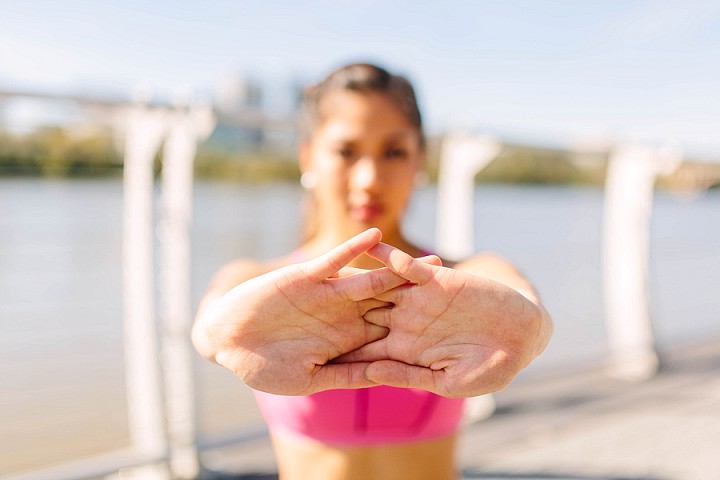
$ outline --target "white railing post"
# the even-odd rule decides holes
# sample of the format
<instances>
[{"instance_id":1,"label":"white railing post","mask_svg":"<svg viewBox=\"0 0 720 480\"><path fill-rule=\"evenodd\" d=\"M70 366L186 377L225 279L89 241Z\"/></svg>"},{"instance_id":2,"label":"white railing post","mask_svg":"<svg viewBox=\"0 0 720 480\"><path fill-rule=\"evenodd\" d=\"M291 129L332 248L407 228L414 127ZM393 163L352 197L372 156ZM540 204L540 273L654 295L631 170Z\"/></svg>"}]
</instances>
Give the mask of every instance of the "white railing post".
<instances>
[{"instance_id":1,"label":"white railing post","mask_svg":"<svg viewBox=\"0 0 720 480\"><path fill-rule=\"evenodd\" d=\"M473 136L465 134L453 134L444 139L441 152L438 182L437 210L436 249L440 256L453 260L463 260L474 253L474 196L476 175L500 153L502 147L496 140L488 136ZM491 394L468 399L465 405L465 422L479 421L492 415L495 409L495 400Z\"/></svg>"},{"instance_id":2,"label":"white railing post","mask_svg":"<svg viewBox=\"0 0 720 480\"><path fill-rule=\"evenodd\" d=\"M461 260L474 253L474 204L475 176L500 153L501 147L496 140L488 136L473 136L465 134L450 135L443 141L441 153L438 182L436 248L440 255L453 260Z\"/></svg>"},{"instance_id":3,"label":"white railing post","mask_svg":"<svg viewBox=\"0 0 720 480\"><path fill-rule=\"evenodd\" d=\"M610 157L605 186L603 257L606 322L611 358L608 373L618 378L636 381L647 379L656 373L659 362L655 349L654 338L649 309L648 288L649 232L652 208L654 181L659 174L670 173L680 165L682 158L678 153L669 150L634 145L619 147Z\"/></svg>"},{"instance_id":4,"label":"white railing post","mask_svg":"<svg viewBox=\"0 0 720 480\"><path fill-rule=\"evenodd\" d=\"M153 236L153 160L165 133L165 117L163 112L138 106L124 112L123 125L125 132L124 153L123 260L124 324L125 372L130 436L133 448L142 453L153 455L164 455L167 447L163 421L163 408L160 367L158 360L158 338L155 323L154 305ZM164 478L163 472L146 471L147 478Z\"/></svg>"},{"instance_id":5,"label":"white railing post","mask_svg":"<svg viewBox=\"0 0 720 480\"><path fill-rule=\"evenodd\" d=\"M192 318L190 264L190 233L192 210L193 164L198 142L208 137L215 123L210 108L197 106L190 109L179 109L169 114L169 130L163 153L161 211L161 217L157 228L160 253L159 281L162 359L165 390L165 407L171 472L174 478L183 479L196 478L200 472L197 444L196 412L191 345L189 340Z\"/></svg>"}]
</instances>

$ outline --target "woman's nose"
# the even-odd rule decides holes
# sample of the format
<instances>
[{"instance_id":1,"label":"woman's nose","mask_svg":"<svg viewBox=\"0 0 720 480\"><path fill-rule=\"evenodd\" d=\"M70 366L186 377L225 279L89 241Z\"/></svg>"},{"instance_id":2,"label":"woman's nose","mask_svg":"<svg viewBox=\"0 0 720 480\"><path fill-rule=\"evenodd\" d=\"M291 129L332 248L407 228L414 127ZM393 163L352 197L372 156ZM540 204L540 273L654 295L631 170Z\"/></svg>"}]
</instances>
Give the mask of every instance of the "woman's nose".
<instances>
[{"instance_id":1,"label":"woman's nose","mask_svg":"<svg viewBox=\"0 0 720 480\"><path fill-rule=\"evenodd\" d=\"M369 190L377 186L379 182L379 171L377 162L371 156L365 156L358 159L353 166L352 177L351 181L354 188L360 189Z\"/></svg>"}]
</instances>

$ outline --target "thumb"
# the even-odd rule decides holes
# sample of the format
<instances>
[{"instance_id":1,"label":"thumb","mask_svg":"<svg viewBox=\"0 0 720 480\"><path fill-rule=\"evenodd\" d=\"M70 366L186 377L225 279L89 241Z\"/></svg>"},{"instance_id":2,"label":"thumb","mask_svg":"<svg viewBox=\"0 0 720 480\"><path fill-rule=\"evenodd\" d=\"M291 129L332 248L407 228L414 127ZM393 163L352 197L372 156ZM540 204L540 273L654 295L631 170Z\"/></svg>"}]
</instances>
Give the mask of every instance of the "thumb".
<instances>
[{"instance_id":1,"label":"thumb","mask_svg":"<svg viewBox=\"0 0 720 480\"><path fill-rule=\"evenodd\" d=\"M367 251L368 255L381 262L391 270L400 276L414 283L422 285L428 282L433 276L437 266L435 263L440 260L434 256L423 257L423 262L416 259L399 249L383 243L378 243Z\"/></svg>"},{"instance_id":2,"label":"thumb","mask_svg":"<svg viewBox=\"0 0 720 480\"><path fill-rule=\"evenodd\" d=\"M366 362L352 362L354 363L328 364L320 366L313 376L309 391L303 394L310 394L335 389L356 389L377 386L376 383L366 378L365 373L368 363Z\"/></svg>"},{"instance_id":3,"label":"thumb","mask_svg":"<svg viewBox=\"0 0 720 480\"><path fill-rule=\"evenodd\" d=\"M442 384L442 378L444 374L444 370L433 370L429 368L412 365L392 360L379 360L368 365L365 371L365 377L370 381L384 385L402 388L414 388L424 390L441 395L449 396L447 392L439 391L439 384Z\"/></svg>"},{"instance_id":4,"label":"thumb","mask_svg":"<svg viewBox=\"0 0 720 480\"><path fill-rule=\"evenodd\" d=\"M421 257L418 257L417 260L428 264L442 267L443 265L441 258L436 255L432 254L430 255L425 256Z\"/></svg>"},{"instance_id":5,"label":"thumb","mask_svg":"<svg viewBox=\"0 0 720 480\"><path fill-rule=\"evenodd\" d=\"M351 238L328 252L327 253L305 263L307 269L306 271L310 279L316 282L320 282L330 277L337 276L338 272L355 258L359 256L372 247L378 244L382 236L380 230L376 228L371 228Z\"/></svg>"}]
</instances>

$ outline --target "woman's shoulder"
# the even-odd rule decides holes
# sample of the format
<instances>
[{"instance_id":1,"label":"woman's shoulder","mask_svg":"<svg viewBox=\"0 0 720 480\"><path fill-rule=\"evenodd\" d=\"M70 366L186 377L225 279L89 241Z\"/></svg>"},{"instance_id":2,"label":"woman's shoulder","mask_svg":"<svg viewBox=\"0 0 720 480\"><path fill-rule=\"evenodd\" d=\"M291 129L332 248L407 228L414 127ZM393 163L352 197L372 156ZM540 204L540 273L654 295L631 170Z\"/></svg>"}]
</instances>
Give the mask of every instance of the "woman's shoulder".
<instances>
[{"instance_id":1,"label":"woman's shoulder","mask_svg":"<svg viewBox=\"0 0 720 480\"><path fill-rule=\"evenodd\" d=\"M480 252L461 261L454 262L453 269L470 271L479 270L484 271L489 270L512 268L512 266L509 261L499 254L494 252Z\"/></svg>"},{"instance_id":2,"label":"woman's shoulder","mask_svg":"<svg viewBox=\"0 0 720 480\"><path fill-rule=\"evenodd\" d=\"M212 278L210 282L209 290L228 291L241 283L290 264L289 256L284 257L268 260L260 260L249 258L241 258L230 261L219 268Z\"/></svg>"},{"instance_id":3,"label":"woman's shoulder","mask_svg":"<svg viewBox=\"0 0 720 480\"><path fill-rule=\"evenodd\" d=\"M283 266L282 259L264 261L247 258L240 258L229 262L225 264L217 270L211 279L198 307L197 316L199 317L207 308L213 302L237 286L244 282L274 270Z\"/></svg>"}]
</instances>

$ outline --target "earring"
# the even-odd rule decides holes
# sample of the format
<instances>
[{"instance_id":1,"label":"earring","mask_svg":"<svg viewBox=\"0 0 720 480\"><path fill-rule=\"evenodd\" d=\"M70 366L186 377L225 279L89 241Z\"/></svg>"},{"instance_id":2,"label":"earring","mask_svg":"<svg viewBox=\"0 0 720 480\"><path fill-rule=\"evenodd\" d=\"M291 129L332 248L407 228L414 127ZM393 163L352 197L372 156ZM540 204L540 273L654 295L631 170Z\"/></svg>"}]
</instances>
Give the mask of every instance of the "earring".
<instances>
[{"instance_id":1,"label":"earring","mask_svg":"<svg viewBox=\"0 0 720 480\"><path fill-rule=\"evenodd\" d=\"M313 189L317 184L317 176L314 172L308 171L303 173L302 174L300 180L302 187L308 190Z\"/></svg>"}]
</instances>

